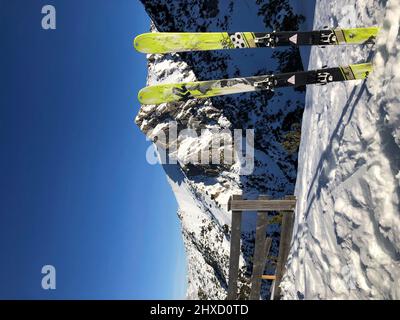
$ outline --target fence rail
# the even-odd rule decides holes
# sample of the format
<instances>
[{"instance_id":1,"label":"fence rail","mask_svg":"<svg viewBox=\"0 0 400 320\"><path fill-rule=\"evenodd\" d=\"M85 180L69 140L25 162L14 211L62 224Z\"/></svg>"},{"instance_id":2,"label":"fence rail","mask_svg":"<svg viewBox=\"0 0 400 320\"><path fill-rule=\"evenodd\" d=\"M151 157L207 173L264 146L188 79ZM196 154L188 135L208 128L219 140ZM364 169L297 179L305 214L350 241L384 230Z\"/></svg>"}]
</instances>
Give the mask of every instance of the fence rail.
<instances>
[{"instance_id":1,"label":"fence rail","mask_svg":"<svg viewBox=\"0 0 400 320\"><path fill-rule=\"evenodd\" d=\"M239 268L241 229L241 223L243 211L257 211L257 220L253 261L253 267L251 279L251 289L249 297L250 300L258 300L260 297L261 286L262 280L273 280L271 298L276 299L280 299L280 290L279 285L283 275L286 262L290 247L294 221L294 215L293 211L296 205L296 199L293 195L287 196L283 199L272 199L268 196L263 195L255 200L244 200L241 195L234 195L230 198L227 209L232 211L231 237L230 258L228 290L227 300L235 300L238 298L237 287ZM272 239L266 236L268 224L268 211L282 211L282 219L279 251L275 275L265 275L263 274L267 258L272 243Z\"/></svg>"}]
</instances>

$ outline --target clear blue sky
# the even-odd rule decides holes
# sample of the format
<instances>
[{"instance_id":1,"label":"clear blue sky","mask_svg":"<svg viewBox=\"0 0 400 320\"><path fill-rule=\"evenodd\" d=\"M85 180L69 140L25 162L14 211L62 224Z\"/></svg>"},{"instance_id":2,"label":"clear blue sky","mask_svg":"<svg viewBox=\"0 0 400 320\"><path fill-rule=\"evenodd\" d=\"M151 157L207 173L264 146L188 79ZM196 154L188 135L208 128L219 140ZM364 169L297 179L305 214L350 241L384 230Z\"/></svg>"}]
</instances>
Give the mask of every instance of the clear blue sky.
<instances>
[{"instance_id":1,"label":"clear blue sky","mask_svg":"<svg viewBox=\"0 0 400 320\"><path fill-rule=\"evenodd\" d=\"M146 163L145 154L149 144L133 121L138 111L137 92L146 82L146 57L134 51L132 41L135 35L148 31L150 22L141 4L135 0L29 0L0 0L1 69L0 106L0 140L1 144L0 165L0 298L61 299L115 299L184 298L185 272L184 254L176 203L161 167ZM53 4L57 11L57 30L47 32L41 28L41 7L46 4ZM41 267L47 264L55 265L57 273L57 290L46 291L41 288Z\"/></svg>"}]
</instances>

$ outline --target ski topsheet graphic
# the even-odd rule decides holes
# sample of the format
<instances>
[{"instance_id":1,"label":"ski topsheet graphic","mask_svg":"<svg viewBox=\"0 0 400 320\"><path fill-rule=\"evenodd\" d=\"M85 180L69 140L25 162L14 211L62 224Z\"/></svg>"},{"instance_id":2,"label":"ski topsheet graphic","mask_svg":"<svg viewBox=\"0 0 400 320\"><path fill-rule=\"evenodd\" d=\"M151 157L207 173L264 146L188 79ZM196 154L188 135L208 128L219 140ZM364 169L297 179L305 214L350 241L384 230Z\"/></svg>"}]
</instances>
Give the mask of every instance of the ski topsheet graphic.
<instances>
[{"instance_id":1,"label":"ski topsheet graphic","mask_svg":"<svg viewBox=\"0 0 400 320\"><path fill-rule=\"evenodd\" d=\"M222 32L194 33L145 33L137 36L134 40L134 47L139 51L145 53L159 53L157 54L176 52L213 50L243 48L276 47L281 46L324 45L357 44L369 43L373 43L379 30L377 26L367 28L335 29L318 30L306 32L288 31L266 33L248 32L238 32L234 33Z\"/></svg>"},{"instance_id":2,"label":"ski topsheet graphic","mask_svg":"<svg viewBox=\"0 0 400 320\"><path fill-rule=\"evenodd\" d=\"M184 101L195 98L204 98L239 93L263 90L274 90L274 88L289 87L296 87L311 84L317 84L324 85L331 82L364 79L372 72L372 63L365 63L345 66L308 71L284 73L280 74L227 79L204 81L169 84L162 84L145 87L139 91L138 98L141 104L146 104L155 105L168 102L179 101Z\"/></svg>"}]
</instances>

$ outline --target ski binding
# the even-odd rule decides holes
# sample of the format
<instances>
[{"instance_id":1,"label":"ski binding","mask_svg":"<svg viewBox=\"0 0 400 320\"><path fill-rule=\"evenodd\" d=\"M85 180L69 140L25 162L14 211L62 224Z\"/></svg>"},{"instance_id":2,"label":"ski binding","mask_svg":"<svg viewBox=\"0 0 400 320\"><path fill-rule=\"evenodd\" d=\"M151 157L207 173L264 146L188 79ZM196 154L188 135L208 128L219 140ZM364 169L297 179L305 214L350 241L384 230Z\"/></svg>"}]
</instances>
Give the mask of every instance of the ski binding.
<instances>
[{"instance_id":1,"label":"ski binding","mask_svg":"<svg viewBox=\"0 0 400 320\"><path fill-rule=\"evenodd\" d=\"M320 34L320 41L322 44L331 45L336 43L337 42L337 38L334 31L332 30L322 30Z\"/></svg>"},{"instance_id":2,"label":"ski binding","mask_svg":"<svg viewBox=\"0 0 400 320\"><path fill-rule=\"evenodd\" d=\"M272 48L276 47L277 44L279 40L279 38L274 34L275 32L271 33L268 33L264 35L266 36L260 37L258 37L254 38L255 45L256 44L263 44L267 47L271 47Z\"/></svg>"},{"instance_id":3,"label":"ski binding","mask_svg":"<svg viewBox=\"0 0 400 320\"><path fill-rule=\"evenodd\" d=\"M272 76L267 77L263 80L262 81L254 82L254 87L257 89L261 90L265 90L274 91L274 88L277 84L278 83L276 78L272 75Z\"/></svg>"},{"instance_id":4,"label":"ski binding","mask_svg":"<svg viewBox=\"0 0 400 320\"><path fill-rule=\"evenodd\" d=\"M317 74L317 78L318 84L322 85L326 85L328 83L333 82L333 75L328 72L318 72Z\"/></svg>"}]
</instances>

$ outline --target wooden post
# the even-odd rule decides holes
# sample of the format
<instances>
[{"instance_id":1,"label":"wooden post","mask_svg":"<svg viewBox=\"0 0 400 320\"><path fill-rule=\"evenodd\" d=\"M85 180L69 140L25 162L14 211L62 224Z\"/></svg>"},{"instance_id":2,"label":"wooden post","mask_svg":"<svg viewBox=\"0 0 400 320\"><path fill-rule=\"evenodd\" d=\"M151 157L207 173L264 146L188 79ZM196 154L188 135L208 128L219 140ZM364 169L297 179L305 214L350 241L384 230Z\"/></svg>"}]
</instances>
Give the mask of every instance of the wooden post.
<instances>
[{"instance_id":1,"label":"wooden post","mask_svg":"<svg viewBox=\"0 0 400 320\"><path fill-rule=\"evenodd\" d=\"M289 253L290 248L290 244L292 236L294 221L294 213L291 211L283 211L280 240L278 259L276 269L276 273L275 271L276 278L274 282L273 297L274 300L280 299L280 288L279 286L282 279L283 273L284 275L286 261ZM287 199L289 198L292 199L296 197L290 196L285 198Z\"/></svg>"},{"instance_id":2,"label":"wooden post","mask_svg":"<svg viewBox=\"0 0 400 320\"><path fill-rule=\"evenodd\" d=\"M257 222L255 240L255 246L253 258L253 268L251 280L251 290L249 300L259 300L260 296L261 284L261 277L264 271L266 259L266 253L265 253L267 241L266 237L266 233L268 224L268 211L257 211ZM265 196L259 196L259 200L267 200L271 197Z\"/></svg>"},{"instance_id":3,"label":"wooden post","mask_svg":"<svg viewBox=\"0 0 400 320\"><path fill-rule=\"evenodd\" d=\"M257 199L259 200L241 200L231 201L230 206L231 210L248 211L277 211L294 210L296 205L296 200L291 199L275 200Z\"/></svg>"},{"instance_id":4,"label":"wooden post","mask_svg":"<svg viewBox=\"0 0 400 320\"><path fill-rule=\"evenodd\" d=\"M241 250L240 246L241 232L241 227L242 211L232 211L231 233L230 254L229 279L228 283L228 287L227 300L237 300L237 284L239 268L239 259ZM230 201L242 199L242 195L233 195ZM231 206L231 202L229 206Z\"/></svg>"},{"instance_id":5,"label":"wooden post","mask_svg":"<svg viewBox=\"0 0 400 320\"><path fill-rule=\"evenodd\" d=\"M265 239L265 245L264 250L265 256L265 260L267 260L272 243L272 238L269 237Z\"/></svg>"}]
</instances>

